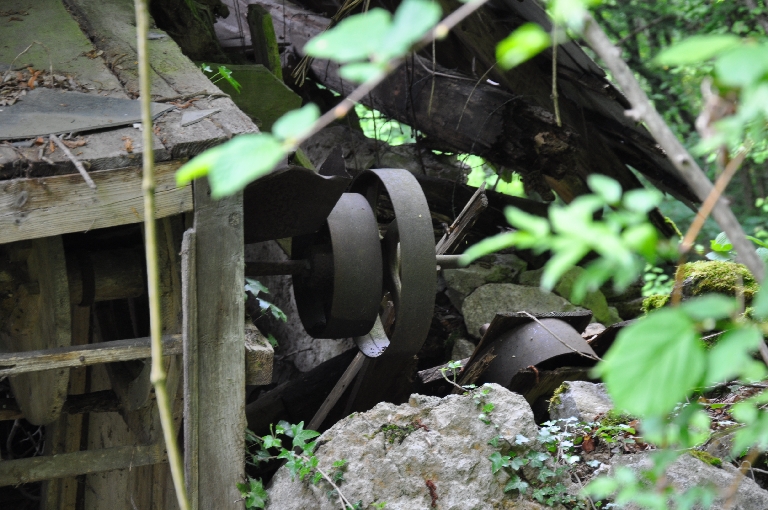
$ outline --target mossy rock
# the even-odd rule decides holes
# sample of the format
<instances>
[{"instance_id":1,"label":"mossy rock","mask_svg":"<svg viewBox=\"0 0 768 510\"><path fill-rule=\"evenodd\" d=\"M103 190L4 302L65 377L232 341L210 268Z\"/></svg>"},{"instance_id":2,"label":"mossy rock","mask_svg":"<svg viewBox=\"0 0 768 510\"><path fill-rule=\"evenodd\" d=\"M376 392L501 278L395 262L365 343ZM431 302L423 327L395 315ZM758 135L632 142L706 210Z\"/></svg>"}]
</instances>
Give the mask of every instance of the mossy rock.
<instances>
[{"instance_id":1,"label":"mossy rock","mask_svg":"<svg viewBox=\"0 0 768 510\"><path fill-rule=\"evenodd\" d=\"M643 299L642 306L642 311L646 314L654 310L661 308L666 305L670 298L670 295L660 294L656 294L647 297Z\"/></svg>"},{"instance_id":2,"label":"mossy rock","mask_svg":"<svg viewBox=\"0 0 768 510\"><path fill-rule=\"evenodd\" d=\"M680 265L676 276L678 280L683 282L683 297L691 297L711 293L718 293L730 296L735 296L740 287L743 292L745 301L749 303L760 288L750 271L744 265L731 262L719 261L699 261Z\"/></svg>"},{"instance_id":3,"label":"mossy rock","mask_svg":"<svg viewBox=\"0 0 768 510\"><path fill-rule=\"evenodd\" d=\"M719 458L705 451L697 450L688 450L688 454L706 463L716 467L722 467L722 459Z\"/></svg>"}]
</instances>

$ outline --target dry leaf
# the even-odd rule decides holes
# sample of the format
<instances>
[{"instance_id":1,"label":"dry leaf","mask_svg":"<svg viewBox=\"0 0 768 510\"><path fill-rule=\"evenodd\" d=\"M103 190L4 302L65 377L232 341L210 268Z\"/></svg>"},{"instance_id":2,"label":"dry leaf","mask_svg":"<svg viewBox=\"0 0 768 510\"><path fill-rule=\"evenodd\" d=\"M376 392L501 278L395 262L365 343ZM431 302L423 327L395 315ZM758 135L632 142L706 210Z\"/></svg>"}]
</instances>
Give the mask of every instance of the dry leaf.
<instances>
[{"instance_id":1,"label":"dry leaf","mask_svg":"<svg viewBox=\"0 0 768 510\"><path fill-rule=\"evenodd\" d=\"M590 453L595 450L596 447L595 440L592 436L585 436L582 443L582 451L585 453Z\"/></svg>"},{"instance_id":2,"label":"dry leaf","mask_svg":"<svg viewBox=\"0 0 768 510\"><path fill-rule=\"evenodd\" d=\"M64 144L68 147L72 149L83 146L87 143L84 139L78 139L76 140L62 140Z\"/></svg>"},{"instance_id":3,"label":"dry leaf","mask_svg":"<svg viewBox=\"0 0 768 510\"><path fill-rule=\"evenodd\" d=\"M56 146L52 140L49 143L49 152L51 153L55 152L56 148Z\"/></svg>"},{"instance_id":4,"label":"dry leaf","mask_svg":"<svg viewBox=\"0 0 768 510\"><path fill-rule=\"evenodd\" d=\"M126 136L121 139L124 141L124 150L129 153L133 153L133 142L131 138Z\"/></svg>"},{"instance_id":5,"label":"dry leaf","mask_svg":"<svg viewBox=\"0 0 768 510\"><path fill-rule=\"evenodd\" d=\"M35 139L35 145L41 145L45 143L45 141L43 137L39 137Z\"/></svg>"}]
</instances>

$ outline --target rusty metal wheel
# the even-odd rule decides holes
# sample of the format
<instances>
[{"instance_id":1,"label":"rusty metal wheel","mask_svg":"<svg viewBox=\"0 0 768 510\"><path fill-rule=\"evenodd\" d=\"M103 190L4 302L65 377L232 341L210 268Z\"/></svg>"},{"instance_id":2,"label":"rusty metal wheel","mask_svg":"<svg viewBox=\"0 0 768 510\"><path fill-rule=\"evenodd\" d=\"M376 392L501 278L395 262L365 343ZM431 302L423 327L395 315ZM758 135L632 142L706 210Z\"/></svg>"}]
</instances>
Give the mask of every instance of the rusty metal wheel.
<instances>
[{"instance_id":1,"label":"rusty metal wheel","mask_svg":"<svg viewBox=\"0 0 768 510\"><path fill-rule=\"evenodd\" d=\"M324 227L318 233L294 238L292 242L292 259L307 261L307 270L293 277L294 292L300 317L307 332L315 338L346 338L364 335L372 329L376 320L382 293L382 258L376 220L372 208L362 195L352 193L344 193L329 216Z\"/></svg>"}]
</instances>

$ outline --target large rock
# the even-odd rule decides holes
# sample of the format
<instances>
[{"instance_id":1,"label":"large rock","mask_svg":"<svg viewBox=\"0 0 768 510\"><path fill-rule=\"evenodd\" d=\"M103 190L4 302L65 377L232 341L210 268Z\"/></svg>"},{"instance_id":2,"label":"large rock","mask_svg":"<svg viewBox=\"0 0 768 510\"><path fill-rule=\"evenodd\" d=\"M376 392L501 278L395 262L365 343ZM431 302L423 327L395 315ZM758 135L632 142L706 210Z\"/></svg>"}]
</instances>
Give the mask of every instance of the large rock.
<instances>
[{"instance_id":1,"label":"large rock","mask_svg":"<svg viewBox=\"0 0 768 510\"><path fill-rule=\"evenodd\" d=\"M483 258L477 262L464 268L443 270L443 276L447 285L446 294L456 308L461 309L464 299L476 289L481 286L488 283L513 283L519 274L527 268L527 263L512 254L494 254Z\"/></svg>"},{"instance_id":2,"label":"large rock","mask_svg":"<svg viewBox=\"0 0 768 510\"><path fill-rule=\"evenodd\" d=\"M607 326L614 324L622 320L615 308L609 307L603 292L596 290L587 293L580 306L592 310L595 320ZM569 300L571 295L574 283L579 276L584 272L583 268L576 266L566 272L561 278L553 290L557 294L562 297ZM526 271L520 275L520 283L524 285L539 286L543 269L539 269L532 271Z\"/></svg>"},{"instance_id":3,"label":"large rock","mask_svg":"<svg viewBox=\"0 0 768 510\"><path fill-rule=\"evenodd\" d=\"M331 471L332 462L342 459L349 460L341 491L351 502L362 501L362 508L370 508L370 504L386 502L386 510L416 510L434 508L445 510L544 509L539 505L503 493L508 477L503 471L493 475L488 457L496 450L487 441L498 435L513 442L518 433L530 438L537 436L531 408L521 396L492 383L487 400L495 405L491 416L498 428L479 421L479 409L470 396L451 395L442 399L412 394L409 403L398 406L382 402L368 412L353 415L340 421L318 439L317 455L320 469ZM268 490L270 498L269 510L335 510L339 508L337 500L329 500L326 494L328 487L323 483L314 486L308 481L291 480L290 474L284 466L277 472ZM434 507L427 481L433 483L437 501Z\"/></svg>"},{"instance_id":4,"label":"large rock","mask_svg":"<svg viewBox=\"0 0 768 510\"><path fill-rule=\"evenodd\" d=\"M466 327L469 334L478 337L480 326L491 321L497 312L515 312L526 311L533 314L552 312L564 312L576 310L583 310L563 298L552 293L542 291L537 287L531 287L513 284L487 284L478 288L464 300L461 311L464 317Z\"/></svg>"},{"instance_id":5,"label":"large rock","mask_svg":"<svg viewBox=\"0 0 768 510\"><path fill-rule=\"evenodd\" d=\"M764 490L748 476L744 478L736 468L729 464L724 463L722 468L716 467L690 455L683 455L670 465L666 472L667 481L674 487L676 492L680 493L696 486L711 485L717 490L720 496L711 508L726 508L723 493L728 492L737 476L741 480L730 510L764 510L768 508L768 491ZM653 462L647 453L613 457L611 471L618 466L625 466L637 473L649 470L653 467ZM626 510L636 510L637 506L629 505Z\"/></svg>"},{"instance_id":6,"label":"large rock","mask_svg":"<svg viewBox=\"0 0 768 510\"><path fill-rule=\"evenodd\" d=\"M607 413L614 407L602 383L598 384L585 381L570 381L563 384L555 393L550 402L549 410L551 419L566 419L572 417L580 421L589 422L595 421L598 416Z\"/></svg>"}]
</instances>

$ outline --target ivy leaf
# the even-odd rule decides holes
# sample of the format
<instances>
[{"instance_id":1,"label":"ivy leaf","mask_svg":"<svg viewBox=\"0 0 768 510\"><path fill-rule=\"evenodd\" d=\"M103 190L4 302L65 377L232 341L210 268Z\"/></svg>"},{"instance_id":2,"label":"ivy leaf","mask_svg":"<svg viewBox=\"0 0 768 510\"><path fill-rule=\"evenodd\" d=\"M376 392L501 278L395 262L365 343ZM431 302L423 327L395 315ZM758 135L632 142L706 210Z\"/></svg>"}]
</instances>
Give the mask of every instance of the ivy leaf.
<instances>
[{"instance_id":1,"label":"ivy leaf","mask_svg":"<svg viewBox=\"0 0 768 510\"><path fill-rule=\"evenodd\" d=\"M509 492L513 490L517 490L521 493L524 493L528 489L529 484L521 479L519 475L513 475L505 486L504 488L504 492Z\"/></svg>"},{"instance_id":2,"label":"ivy leaf","mask_svg":"<svg viewBox=\"0 0 768 510\"><path fill-rule=\"evenodd\" d=\"M509 466L510 456L502 456L500 452L495 452L488 458L491 462L492 473L495 474L504 467Z\"/></svg>"},{"instance_id":3,"label":"ivy leaf","mask_svg":"<svg viewBox=\"0 0 768 510\"><path fill-rule=\"evenodd\" d=\"M544 31L542 27L535 23L526 23L515 30L498 44L496 48L496 58L502 68L508 70L532 58L539 53L550 46L551 42L550 36Z\"/></svg>"},{"instance_id":4,"label":"ivy leaf","mask_svg":"<svg viewBox=\"0 0 768 510\"><path fill-rule=\"evenodd\" d=\"M679 308L666 308L655 311L645 318L623 329L602 361L595 368L594 373L602 377L617 407L638 416L662 415L671 412L677 403L683 400L696 385L700 383L706 367L706 356L693 323L688 314Z\"/></svg>"},{"instance_id":5,"label":"ivy leaf","mask_svg":"<svg viewBox=\"0 0 768 510\"><path fill-rule=\"evenodd\" d=\"M392 26L392 15L386 10L379 8L373 8L366 13L354 15L344 19L335 27L311 39L304 47L304 51L307 55L318 58L333 60L340 63L344 63L366 59L384 44L385 38ZM349 41L355 41L354 45Z\"/></svg>"},{"instance_id":6,"label":"ivy leaf","mask_svg":"<svg viewBox=\"0 0 768 510\"><path fill-rule=\"evenodd\" d=\"M295 141L301 138L311 130L314 124L320 116L320 111L317 105L310 103L299 109L290 111L275 121L272 127L272 133L277 139L288 142L293 145Z\"/></svg>"},{"instance_id":7,"label":"ivy leaf","mask_svg":"<svg viewBox=\"0 0 768 510\"><path fill-rule=\"evenodd\" d=\"M291 436L293 439L293 446L294 448L298 447L303 449L306 445L306 441L320 435L320 433L315 431L309 430L303 430L304 423L303 421L296 425L291 425L291 429L292 433Z\"/></svg>"},{"instance_id":8,"label":"ivy leaf","mask_svg":"<svg viewBox=\"0 0 768 510\"><path fill-rule=\"evenodd\" d=\"M664 66L673 66L700 63L716 56L728 50L740 45L741 39L735 35L729 34L720 34L718 35L698 35L690 37L665 49L656 56L654 63Z\"/></svg>"}]
</instances>

